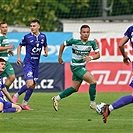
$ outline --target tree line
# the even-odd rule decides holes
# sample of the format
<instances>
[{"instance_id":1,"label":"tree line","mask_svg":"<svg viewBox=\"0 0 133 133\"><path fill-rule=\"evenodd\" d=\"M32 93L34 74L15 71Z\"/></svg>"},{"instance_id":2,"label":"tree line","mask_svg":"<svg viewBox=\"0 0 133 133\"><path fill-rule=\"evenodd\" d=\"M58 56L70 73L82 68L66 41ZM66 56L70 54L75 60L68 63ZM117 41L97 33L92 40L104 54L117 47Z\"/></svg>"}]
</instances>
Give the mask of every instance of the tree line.
<instances>
[{"instance_id":1,"label":"tree line","mask_svg":"<svg viewBox=\"0 0 133 133\"><path fill-rule=\"evenodd\" d=\"M98 17L102 17L102 4L101 4L103 0L28 0L30 1L24 0L1 0L0 3L0 21L5 21L10 25L29 26L29 21L34 18L36 18L40 19L41 23L41 30L46 32L53 31L62 31L62 24L60 20L63 19L78 19L87 18ZM109 11L107 12L108 16L127 15L132 15L133 11L133 0L118 0L116 1L114 0L112 11L111 14ZM107 6L111 5L112 0L107 0Z\"/></svg>"}]
</instances>

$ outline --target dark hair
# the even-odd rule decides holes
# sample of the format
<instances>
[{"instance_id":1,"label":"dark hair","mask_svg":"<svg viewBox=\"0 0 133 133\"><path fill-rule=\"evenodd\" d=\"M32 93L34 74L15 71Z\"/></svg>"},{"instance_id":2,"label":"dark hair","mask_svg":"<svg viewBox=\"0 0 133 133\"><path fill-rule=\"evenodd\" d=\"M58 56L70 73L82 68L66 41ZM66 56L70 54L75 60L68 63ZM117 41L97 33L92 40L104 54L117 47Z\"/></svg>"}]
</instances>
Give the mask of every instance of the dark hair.
<instances>
[{"instance_id":1,"label":"dark hair","mask_svg":"<svg viewBox=\"0 0 133 133\"><path fill-rule=\"evenodd\" d=\"M91 28L87 25L82 25L80 29L81 32L82 28L89 28L89 29Z\"/></svg>"},{"instance_id":2,"label":"dark hair","mask_svg":"<svg viewBox=\"0 0 133 133\"><path fill-rule=\"evenodd\" d=\"M37 22L40 26L40 21L38 19L34 19L30 21L30 24L33 23Z\"/></svg>"},{"instance_id":3,"label":"dark hair","mask_svg":"<svg viewBox=\"0 0 133 133\"><path fill-rule=\"evenodd\" d=\"M2 58L0 58L0 62L7 62Z\"/></svg>"},{"instance_id":4,"label":"dark hair","mask_svg":"<svg viewBox=\"0 0 133 133\"><path fill-rule=\"evenodd\" d=\"M0 25L3 24L7 24L7 22L6 21L2 21L1 23L0 21Z\"/></svg>"}]
</instances>

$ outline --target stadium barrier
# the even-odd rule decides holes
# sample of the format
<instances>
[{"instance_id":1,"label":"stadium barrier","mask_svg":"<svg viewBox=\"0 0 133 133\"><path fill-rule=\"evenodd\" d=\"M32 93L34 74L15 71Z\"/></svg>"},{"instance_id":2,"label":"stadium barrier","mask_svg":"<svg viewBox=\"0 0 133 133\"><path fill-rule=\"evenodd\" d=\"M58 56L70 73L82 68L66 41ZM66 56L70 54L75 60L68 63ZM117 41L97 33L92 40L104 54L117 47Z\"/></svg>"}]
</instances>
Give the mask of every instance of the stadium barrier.
<instances>
[{"instance_id":1,"label":"stadium barrier","mask_svg":"<svg viewBox=\"0 0 133 133\"><path fill-rule=\"evenodd\" d=\"M61 65L58 63L40 63L39 70L39 76L38 83L36 87L35 92L59 92L63 90L64 88L64 65L65 64ZM21 67L16 64L17 63L12 63L12 67L13 66L15 71L16 77L15 81L13 82L9 89L10 92L15 92L19 89L25 84L25 80L22 65ZM6 80L6 77L3 79Z\"/></svg>"}]
</instances>

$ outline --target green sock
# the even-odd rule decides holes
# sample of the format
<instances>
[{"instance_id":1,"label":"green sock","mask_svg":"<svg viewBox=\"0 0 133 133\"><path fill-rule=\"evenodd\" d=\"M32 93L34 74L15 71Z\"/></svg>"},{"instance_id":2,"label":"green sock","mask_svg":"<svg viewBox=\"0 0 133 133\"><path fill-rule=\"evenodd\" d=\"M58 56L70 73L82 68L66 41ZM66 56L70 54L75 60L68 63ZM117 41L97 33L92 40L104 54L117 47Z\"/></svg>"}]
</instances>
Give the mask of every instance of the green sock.
<instances>
[{"instance_id":1,"label":"green sock","mask_svg":"<svg viewBox=\"0 0 133 133\"><path fill-rule=\"evenodd\" d=\"M96 84L90 84L89 90L90 100L91 101L95 101L96 91Z\"/></svg>"},{"instance_id":2,"label":"green sock","mask_svg":"<svg viewBox=\"0 0 133 133\"><path fill-rule=\"evenodd\" d=\"M8 86L4 84L7 90L9 90L9 86Z\"/></svg>"},{"instance_id":3,"label":"green sock","mask_svg":"<svg viewBox=\"0 0 133 133\"><path fill-rule=\"evenodd\" d=\"M72 87L66 89L60 94L59 95L61 99L66 97L72 94L73 93L78 91L76 90Z\"/></svg>"}]
</instances>

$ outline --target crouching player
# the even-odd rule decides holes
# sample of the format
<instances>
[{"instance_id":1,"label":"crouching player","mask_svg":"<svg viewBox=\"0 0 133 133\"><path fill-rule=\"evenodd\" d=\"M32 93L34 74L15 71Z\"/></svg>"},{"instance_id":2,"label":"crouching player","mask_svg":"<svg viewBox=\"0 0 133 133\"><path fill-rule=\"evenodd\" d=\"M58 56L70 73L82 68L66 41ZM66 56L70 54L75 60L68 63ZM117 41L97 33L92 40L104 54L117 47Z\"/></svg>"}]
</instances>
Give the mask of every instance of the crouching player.
<instances>
[{"instance_id":1,"label":"crouching player","mask_svg":"<svg viewBox=\"0 0 133 133\"><path fill-rule=\"evenodd\" d=\"M5 60L1 58L0 59L0 113L6 113L17 112L21 112L21 110L22 110L20 106L15 103L10 95L10 94L7 90L3 83L3 78L1 77L1 73L4 71L5 67ZM9 101L8 101L4 98L4 94L6 97Z\"/></svg>"}]
</instances>

